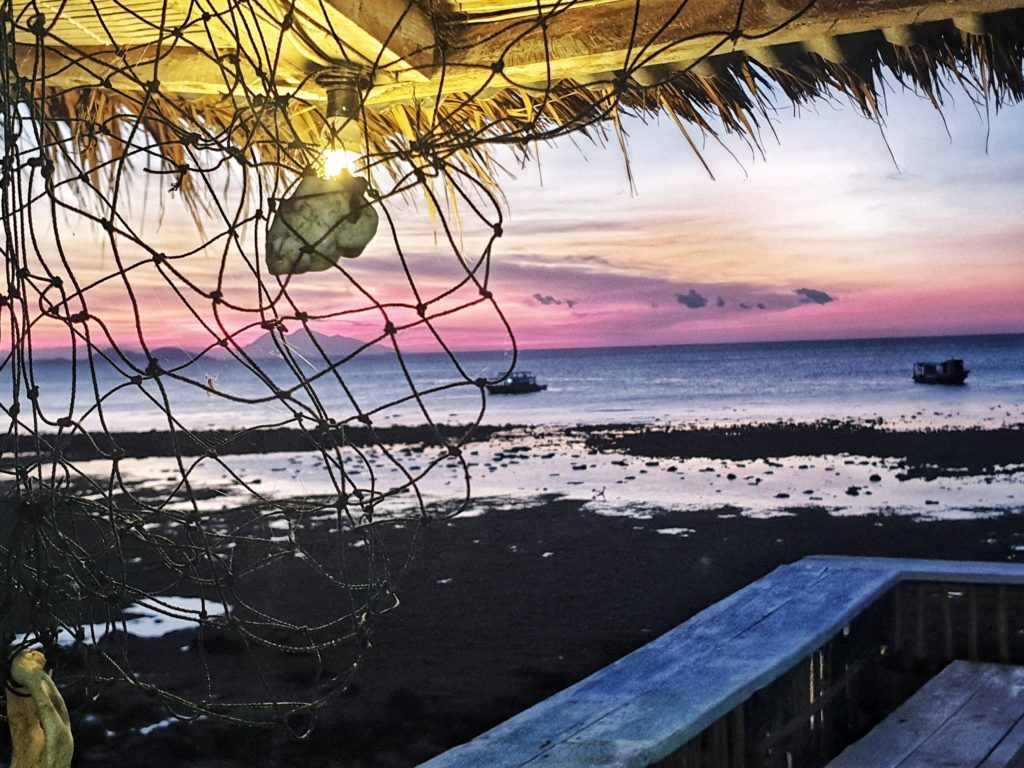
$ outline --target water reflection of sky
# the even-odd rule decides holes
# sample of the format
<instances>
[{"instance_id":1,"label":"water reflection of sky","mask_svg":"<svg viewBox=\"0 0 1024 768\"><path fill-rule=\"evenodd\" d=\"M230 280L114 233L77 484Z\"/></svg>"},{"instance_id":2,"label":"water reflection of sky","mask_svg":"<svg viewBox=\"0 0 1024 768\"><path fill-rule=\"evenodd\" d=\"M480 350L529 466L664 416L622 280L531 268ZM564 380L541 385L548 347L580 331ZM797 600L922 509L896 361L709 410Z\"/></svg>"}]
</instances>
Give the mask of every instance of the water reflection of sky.
<instances>
[{"instance_id":1,"label":"water reflection of sky","mask_svg":"<svg viewBox=\"0 0 1024 768\"><path fill-rule=\"evenodd\" d=\"M520 432L465 447L476 510L488 509L488 499L528 500L546 493L583 501L597 514L642 515L653 509L684 510L731 506L749 515L773 514L797 506L825 507L836 514L894 513L939 517L973 516L1004 508L1020 508L1024 499L1024 467L1011 467L998 474L929 479L904 477L905 470L894 460L847 455L759 459L750 461L653 459L611 452L589 453L581 437L554 432ZM280 453L225 457L241 479L264 498L310 497L337 493L318 454ZM256 500L216 461L204 460L195 465L189 477L193 489L214 489L219 493L196 503L211 512ZM167 492L178 476L173 460L167 459L122 460L119 467L126 479L151 493ZM444 461L420 481L419 490L427 502L443 503L462 497L466 487L461 468L456 461ZM378 490L403 484L404 478L391 461L371 453L369 461L349 464L353 482L371 485ZM431 456L415 448L397 446L394 455L410 472L421 472ZM407 514L416 507L412 492L399 494L382 508L394 514ZM103 461L82 464L83 471L103 474ZM170 506L187 506L192 502L180 501Z\"/></svg>"},{"instance_id":2,"label":"water reflection of sky","mask_svg":"<svg viewBox=\"0 0 1024 768\"><path fill-rule=\"evenodd\" d=\"M208 616L219 616L225 614L223 605L201 598L173 596L151 597L147 602L132 604L124 608L118 620L107 622L83 625L84 642L91 644L99 641L110 631L123 632L141 638L159 638L176 631L195 629L201 611L205 610ZM71 646L75 641L74 634L62 629L58 634L57 641L60 645Z\"/></svg>"}]
</instances>

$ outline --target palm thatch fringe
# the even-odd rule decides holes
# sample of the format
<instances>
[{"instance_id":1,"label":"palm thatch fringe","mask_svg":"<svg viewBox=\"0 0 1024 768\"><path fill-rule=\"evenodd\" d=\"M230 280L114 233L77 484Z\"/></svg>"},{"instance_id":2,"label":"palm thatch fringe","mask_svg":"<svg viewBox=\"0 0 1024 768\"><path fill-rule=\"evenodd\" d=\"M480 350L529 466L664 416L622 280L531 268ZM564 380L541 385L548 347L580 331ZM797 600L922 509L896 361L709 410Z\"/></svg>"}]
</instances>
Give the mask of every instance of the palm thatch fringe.
<instances>
[{"instance_id":1,"label":"palm thatch fringe","mask_svg":"<svg viewBox=\"0 0 1024 768\"><path fill-rule=\"evenodd\" d=\"M953 88L993 109L1024 100L1024 11L1014 10L988 16L985 34L964 33L949 23L934 23L918 29L914 45L891 45L880 32L858 35L856 51L839 64L793 44L785 47L773 67L738 53L719 56L689 68L678 68L654 84L642 72L618 73L604 82L559 81L541 89L510 85L487 94L447 94L433 105L398 103L365 109L359 125L369 166L390 175L400 193L453 170L497 189L503 170L491 160L490 146L510 145L523 161L532 156L538 143L571 133L581 133L602 144L608 140L607 126L618 125L625 114L645 119L669 113L696 152L698 147L684 127L689 124L713 139L724 131L760 147L760 128L785 100L796 107L843 96L868 118L883 118L886 91L896 87L914 91L941 109ZM231 159L263 175L267 184L279 183L316 165L326 124L318 105L295 98L254 98L241 104L226 96L187 98L163 92L134 94L97 86L55 89L41 79L9 78L5 92L27 108L36 141L58 176L88 182L99 194L123 164L144 161L149 171L166 174L197 210L212 192L195 177Z\"/></svg>"}]
</instances>

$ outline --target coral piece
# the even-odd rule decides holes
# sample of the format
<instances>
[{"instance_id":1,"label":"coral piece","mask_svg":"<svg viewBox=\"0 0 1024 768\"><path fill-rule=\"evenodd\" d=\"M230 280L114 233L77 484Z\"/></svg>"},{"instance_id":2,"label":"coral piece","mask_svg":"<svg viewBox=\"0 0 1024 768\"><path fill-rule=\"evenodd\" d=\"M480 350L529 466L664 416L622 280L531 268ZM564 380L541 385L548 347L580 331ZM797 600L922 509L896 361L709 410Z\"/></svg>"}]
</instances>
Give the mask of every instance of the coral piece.
<instances>
[{"instance_id":1,"label":"coral piece","mask_svg":"<svg viewBox=\"0 0 1024 768\"><path fill-rule=\"evenodd\" d=\"M367 181L344 171L338 178L326 180L313 176L303 177L291 197L281 200L267 234L266 261L269 270L273 275L292 274L326 270L335 265L341 257L352 258L359 256L377 231L378 215L363 196L368 186Z\"/></svg>"},{"instance_id":2,"label":"coral piece","mask_svg":"<svg viewBox=\"0 0 1024 768\"><path fill-rule=\"evenodd\" d=\"M9 684L7 692L7 713L13 746L11 768L69 768L74 746L67 709L57 688L45 670L45 657L39 651L29 650L17 654L11 666L11 677L14 685Z\"/></svg>"}]
</instances>

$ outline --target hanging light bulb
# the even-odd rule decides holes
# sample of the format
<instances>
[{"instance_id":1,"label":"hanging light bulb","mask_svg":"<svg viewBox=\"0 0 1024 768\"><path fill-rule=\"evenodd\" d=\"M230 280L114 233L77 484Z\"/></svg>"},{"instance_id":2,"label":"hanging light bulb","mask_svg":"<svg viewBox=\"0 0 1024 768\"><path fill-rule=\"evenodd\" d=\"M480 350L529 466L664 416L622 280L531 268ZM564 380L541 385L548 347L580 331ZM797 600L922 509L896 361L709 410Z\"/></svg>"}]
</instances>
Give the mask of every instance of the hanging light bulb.
<instances>
[{"instance_id":1,"label":"hanging light bulb","mask_svg":"<svg viewBox=\"0 0 1024 768\"><path fill-rule=\"evenodd\" d=\"M355 148L363 146L359 120L362 104L362 89L365 78L363 69L357 65L346 63L320 73L316 81L327 93L326 125L324 132L324 145L320 160L320 177L330 180L338 177L346 171L353 175L357 173L363 157Z\"/></svg>"},{"instance_id":2,"label":"hanging light bulb","mask_svg":"<svg viewBox=\"0 0 1024 768\"><path fill-rule=\"evenodd\" d=\"M323 71L317 78L317 83L326 89L327 97L327 117L323 150L316 164L315 173L305 174L290 197L281 200L267 233L266 259L269 272L276 275L326 270L337 264L340 258L358 257L377 231L378 215L364 196L369 184L366 179L356 175L361 169L363 158L352 149L363 144L358 118L362 108L362 90L365 80L362 69L353 63Z\"/></svg>"}]
</instances>

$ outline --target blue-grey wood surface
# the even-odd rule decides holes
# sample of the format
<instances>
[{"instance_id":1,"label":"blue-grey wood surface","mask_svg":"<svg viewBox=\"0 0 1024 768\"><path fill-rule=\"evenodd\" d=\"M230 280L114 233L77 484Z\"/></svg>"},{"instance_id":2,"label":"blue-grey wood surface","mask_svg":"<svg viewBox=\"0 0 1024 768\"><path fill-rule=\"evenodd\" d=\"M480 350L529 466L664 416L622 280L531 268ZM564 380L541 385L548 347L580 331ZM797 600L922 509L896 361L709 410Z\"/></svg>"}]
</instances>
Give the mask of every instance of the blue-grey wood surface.
<instances>
[{"instance_id":1,"label":"blue-grey wood surface","mask_svg":"<svg viewBox=\"0 0 1024 768\"><path fill-rule=\"evenodd\" d=\"M1024 667L957 660L951 663L863 738L850 746L828 764L827 768L1004 768L1019 764L1024 746Z\"/></svg>"},{"instance_id":2,"label":"blue-grey wood surface","mask_svg":"<svg viewBox=\"0 0 1024 768\"><path fill-rule=\"evenodd\" d=\"M814 556L780 568L703 611L647 645L480 736L423 764L424 768L549 766L641 768L665 757L828 641L888 590L902 580L1024 584L1024 564Z\"/></svg>"}]
</instances>

